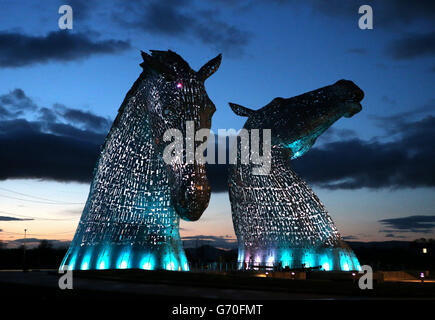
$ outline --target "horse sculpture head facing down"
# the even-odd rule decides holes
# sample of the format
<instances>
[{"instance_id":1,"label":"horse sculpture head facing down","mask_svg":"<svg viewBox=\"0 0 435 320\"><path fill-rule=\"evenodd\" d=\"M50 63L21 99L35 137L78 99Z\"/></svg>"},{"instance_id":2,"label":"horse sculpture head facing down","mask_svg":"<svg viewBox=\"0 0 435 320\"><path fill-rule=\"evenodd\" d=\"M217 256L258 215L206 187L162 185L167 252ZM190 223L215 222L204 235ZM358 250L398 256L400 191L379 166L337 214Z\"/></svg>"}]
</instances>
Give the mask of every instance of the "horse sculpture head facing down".
<instances>
[{"instance_id":1,"label":"horse sculpture head facing down","mask_svg":"<svg viewBox=\"0 0 435 320\"><path fill-rule=\"evenodd\" d=\"M196 72L177 54L171 51L151 51L150 55L142 51L142 65L143 71L127 94L103 146L95 169L88 199L72 243L61 266L67 265L71 269L101 269L128 268L189 270L179 234L179 217L190 221L197 220L208 206L211 191L206 176L205 165L196 163L191 164L164 162L162 154L166 143L163 138L165 131L169 129L177 129L185 135L187 122L191 120L196 128L210 129L212 116L216 108L209 98L204 87L204 81L218 69L221 61L221 54L211 60Z\"/></svg>"},{"instance_id":2,"label":"horse sculpture head facing down","mask_svg":"<svg viewBox=\"0 0 435 320\"><path fill-rule=\"evenodd\" d=\"M162 148L166 145L162 138L166 129L179 129L186 137L186 122L192 121L196 129L210 129L212 116L216 109L213 103L209 98L204 87L204 81L218 69L221 61L221 54L206 64L197 72L193 71L187 63L178 55L171 51L152 51L152 56L142 52L144 62L140 65L148 72L158 71L158 79L153 79L146 91L147 96L145 100L149 102L144 106L149 114L152 136L158 147L159 152L162 152ZM174 162L168 164L168 171L172 193L172 202L178 214L184 219L192 221L198 220L208 204L210 196L210 189L205 171L205 164L181 164Z\"/></svg>"}]
</instances>

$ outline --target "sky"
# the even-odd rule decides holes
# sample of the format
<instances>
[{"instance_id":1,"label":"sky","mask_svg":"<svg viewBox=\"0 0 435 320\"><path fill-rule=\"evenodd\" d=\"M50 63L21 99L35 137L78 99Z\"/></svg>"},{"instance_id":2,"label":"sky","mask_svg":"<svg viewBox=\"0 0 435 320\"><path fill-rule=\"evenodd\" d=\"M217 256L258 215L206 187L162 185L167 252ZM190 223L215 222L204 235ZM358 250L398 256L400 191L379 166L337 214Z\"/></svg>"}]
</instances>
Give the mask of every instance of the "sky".
<instances>
[{"instance_id":1,"label":"sky","mask_svg":"<svg viewBox=\"0 0 435 320\"><path fill-rule=\"evenodd\" d=\"M72 239L87 197L93 168L101 145L125 95L140 73L140 50L172 50L178 53L196 70L220 52L224 56L218 71L206 81L207 92L217 109L212 120L212 130L241 128L246 120L232 113L227 102L234 102L257 110L278 96L287 98L331 84L340 79L353 80L365 93L362 112L349 119L341 119L330 128L303 157L293 161L294 168L313 188L331 215L344 239L358 241L410 240L435 236L435 171L433 161L435 154L435 3L429 0L337 1L286 1L174 0L148 1L46 1L0 0L0 159L0 239L10 247L21 245L25 228L29 244L48 238L54 245L62 245ZM235 245L230 205L226 188L226 166L210 168L213 194L209 206L198 222L181 222L180 232L187 246L202 242L228 249ZM373 7L373 30L360 30L358 7L367 3ZM73 30L59 30L59 6L69 4L73 10Z\"/></svg>"}]
</instances>

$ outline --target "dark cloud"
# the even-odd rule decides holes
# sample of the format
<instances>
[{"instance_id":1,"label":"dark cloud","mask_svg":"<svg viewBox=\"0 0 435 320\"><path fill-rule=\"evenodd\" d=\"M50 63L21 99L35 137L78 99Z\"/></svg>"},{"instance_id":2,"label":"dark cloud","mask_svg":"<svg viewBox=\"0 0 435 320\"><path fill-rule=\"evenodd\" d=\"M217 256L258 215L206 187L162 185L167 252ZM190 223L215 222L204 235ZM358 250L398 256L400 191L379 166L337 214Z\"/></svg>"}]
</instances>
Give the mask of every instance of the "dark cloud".
<instances>
[{"instance_id":1,"label":"dark cloud","mask_svg":"<svg viewBox=\"0 0 435 320\"><path fill-rule=\"evenodd\" d=\"M418 121L412 121L410 115L395 115L376 120L388 131L389 140L384 142L378 138L367 141L359 139L353 131L331 128L325 134L324 142L293 162L294 169L311 184L330 189L387 188L435 187L435 169L433 165L435 154L433 142L435 138L435 118L429 115ZM108 120L88 112L79 111L73 112L74 116L65 117L63 112L56 112L56 117L46 117L54 110L48 109L40 113L45 120L31 121L23 119L16 119L0 121L0 149L8 151L0 153L0 179L17 178L37 178L88 183L92 176L92 172L98 156L101 144L107 132ZM208 174L213 192L228 192L228 165L208 164ZM421 111L429 111L428 106L422 106ZM89 120L84 119L89 115Z\"/></svg>"},{"instance_id":2,"label":"dark cloud","mask_svg":"<svg viewBox=\"0 0 435 320\"><path fill-rule=\"evenodd\" d=\"M372 0L367 2L367 4L373 3L374 14L376 21L382 26L395 26L400 25L406 27L408 23L421 22L428 22L433 25L435 17L435 2L431 0L421 0L417 1L407 0ZM352 1L358 2L357 0Z\"/></svg>"},{"instance_id":3,"label":"dark cloud","mask_svg":"<svg viewBox=\"0 0 435 320\"><path fill-rule=\"evenodd\" d=\"M12 135L16 133L23 132L37 132L42 129L41 128L41 123L28 121L24 119L12 119L14 120L0 121L0 135L8 135L8 134Z\"/></svg>"},{"instance_id":4,"label":"dark cloud","mask_svg":"<svg viewBox=\"0 0 435 320\"><path fill-rule=\"evenodd\" d=\"M190 31L194 26L196 22L187 12L183 12L183 8L185 8L185 3L182 1L152 1L143 11L143 20L139 27L143 28L146 32L155 33L166 35L178 36Z\"/></svg>"},{"instance_id":5,"label":"dark cloud","mask_svg":"<svg viewBox=\"0 0 435 320\"><path fill-rule=\"evenodd\" d=\"M77 109L72 109L60 104L56 104L55 107L65 120L71 123L79 126L87 130L91 130L96 132L107 131L110 127L111 123L110 119L95 115L90 112Z\"/></svg>"},{"instance_id":6,"label":"dark cloud","mask_svg":"<svg viewBox=\"0 0 435 320\"><path fill-rule=\"evenodd\" d=\"M338 128L330 127L321 137L317 143L319 144L322 143L335 141L340 140L342 141L347 140L353 139L358 137L357 133L353 130L349 129L342 129Z\"/></svg>"},{"instance_id":7,"label":"dark cloud","mask_svg":"<svg viewBox=\"0 0 435 320\"><path fill-rule=\"evenodd\" d=\"M33 220L35 219L27 218L19 218L4 216L0 216L0 221L24 221Z\"/></svg>"},{"instance_id":8,"label":"dark cloud","mask_svg":"<svg viewBox=\"0 0 435 320\"><path fill-rule=\"evenodd\" d=\"M301 157L292 162L295 171L311 184L330 189L391 188L435 187L435 169L432 162L435 157L435 148L433 142L435 138L435 118L429 115L418 121L411 121L411 114L405 113L376 119L387 132L390 139L387 143L376 139L366 141L359 139L354 131L331 128L322 136L323 142ZM207 164L207 173L213 192L228 192L228 165ZM416 115L429 111L429 105L416 109Z\"/></svg>"},{"instance_id":9,"label":"dark cloud","mask_svg":"<svg viewBox=\"0 0 435 320\"><path fill-rule=\"evenodd\" d=\"M391 133L397 133L397 131L401 131L402 129L410 119L414 119L415 117L424 116L433 113L435 106L435 99L431 99L425 104L421 106L412 109L408 111L399 112L392 115L383 116L375 115L369 115L369 118L376 121L379 126ZM382 97L382 102L387 103L392 105L396 105L398 103L393 99L391 99L385 96Z\"/></svg>"},{"instance_id":10,"label":"dark cloud","mask_svg":"<svg viewBox=\"0 0 435 320\"><path fill-rule=\"evenodd\" d=\"M435 187L435 170L433 166L435 151L432 143L435 138L435 117L429 116L422 120L403 124L396 129L401 131L399 137L394 142L364 141L357 138L324 143L321 148L314 148L301 158L293 161L294 168L300 175L311 183L329 189L387 188L424 187ZM51 134L40 132L41 124L22 120L0 122L0 148L9 152L1 154L0 178L25 177L41 178L68 181L89 182L99 151L99 147L105 136L64 124L44 124L51 130ZM208 174L213 192L228 192L228 165L208 164Z\"/></svg>"},{"instance_id":11,"label":"dark cloud","mask_svg":"<svg viewBox=\"0 0 435 320\"><path fill-rule=\"evenodd\" d=\"M219 51L225 52L231 55L238 55L243 54L244 47L247 45L251 37L250 33L242 30L237 27L222 20L218 9L204 10L199 9L192 1L161 0L157 1L151 1L123 2L121 6L122 10L113 12L113 19L125 28L134 28L151 34L171 37L184 38L191 40L197 40Z\"/></svg>"},{"instance_id":12,"label":"dark cloud","mask_svg":"<svg viewBox=\"0 0 435 320\"><path fill-rule=\"evenodd\" d=\"M0 119L14 118L22 114L26 111L31 110L35 110L37 107L33 101L26 95L22 89L15 89L6 94L0 95Z\"/></svg>"},{"instance_id":13,"label":"dark cloud","mask_svg":"<svg viewBox=\"0 0 435 320\"><path fill-rule=\"evenodd\" d=\"M371 5L374 15L374 25L382 27L405 27L412 23L417 23L426 22L433 25L435 18L435 2L431 0L421 0L417 1L409 0L367 0L363 2L356 0L328 0L330 1L318 0L299 1L293 0L274 0L275 3L291 5L292 7L303 6L310 6L314 12L333 17L348 17L356 20L358 16L358 8L362 5Z\"/></svg>"},{"instance_id":14,"label":"dark cloud","mask_svg":"<svg viewBox=\"0 0 435 320\"><path fill-rule=\"evenodd\" d=\"M33 36L10 32L0 32L0 67L18 67L40 63L45 63L53 61L58 61L65 62L87 58L96 54L105 54L116 53L130 48L130 42L122 40L105 40L97 41L90 38L87 34L79 33L73 33L66 31L49 32L46 36Z\"/></svg>"},{"instance_id":15,"label":"dark cloud","mask_svg":"<svg viewBox=\"0 0 435 320\"><path fill-rule=\"evenodd\" d=\"M390 43L386 50L389 55L394 59L399 60L411 59L423 57L431 57L435 56L435 32L431 32L424 34L419 34L407 35Z\"/></svg>"},{"instance_id":16,"label":"dark cloud","mask_svg":"<svg viewBox=\"0 0 435 320\"><path fill-rule=\"evenodd\" d=\"M57 120L57 116L55 112L52 110L48 108L42 107L41 109L40 107L38 119L44 122L50 122L48 123L54 122Z\"/></svg>"},{"instance_id":17,"label":"dark cloud","mask_svg":"<svg viewBox=\"0 0 435 320\"><path fill-rule=\"evenodd\" d=\"M36 107L35 114L36 121L30 121L23 118L11 119L0 121L0 149L5 151L0 153L0 180L11 178L34 178L64 181L89 182L92 175L92 170L96 162L100 147L108 130L109 120L92 113L56 105L53 110L45 107L40 108L31 101Z\"/></svg>"},{"instance_id":18,"label":"dark cloud","mask_svg":"<svg viewBox=\"0 0 435 320\"><path fill-rule=\"evenodd\" d=\"M430 216L416 215L415 216L411 216L399 218L394 218L379 220L379 222L387 228L389 228L385 230L381 230L381 232L385 232L389 234L396 232L405 232L428 233L432 233L435 229L435 215Z\"/></svg>"},{"instance_id":19,"label":"dark cloud","mask_svg":"<svg viewBox=\"0 0 435 320\"><path fill-rule=\"evenodd\" d=\"M36 178L63 181L89 182L92 175L92 169L96 162L100 144L76 138L43 133L35 131L23 130L17 130L13 133L0 134L0 150L8 150L1 153L0 160L0 180L11 178ZM27 127L32 126L28 122ZM24 123L25 119L19 122ZM0 127L4 124L0 122Z\"/></svg>"},{"instance_id":20,"label":"dark cloud","mask_svg":"<svg viewBox=\"0 0 435 320\"><path fill-rule=\"evenodd\" d=\"M293 161L294 168L304 178L310 182L325 188L332 189L382 188L435 187L435 169L433 165L433 160L435 156L435 149L433 143L435 136L435 118L430 115L419 121L399 122L394 126L394 131L398 137L392 142L382 142L377 140L365 141L357 138L346 141L338 141L324 144L321 148L314 148L302 157Z\"/></svg>"},{"instance_id":21,"label":"dark cloud","mask_svg":"<svg viewBox=\"0 0 435 320\"><path fill-rule=\"evenodd\" d=\"M70 124L60 123L46 123L43 127L51 133L57 136L61 136L89 142L93 143L97 145L101 144L104 140L104 138L107 132L103 133L96 133L90 130L84 130L76 127Z\"/></svg>"},{"instance_id":22,"label":"dark cloud","mask_svg":"<svg viewBox=\"0 0 435 320\"><path fill-rule=\"evenodd\" d=\"M34 110L38 107L36 105L32 100L32 99L27 96L22 89L17 88L7 94L1 95L0 96L0 104L15 109L28 110L26 109Z\"/></svg>"},{"instance_id":23,"label":"dark cloud","mask_svg":"<svg viewBox=\"0 0 435 320\"><path fill-rule=\"evenodd\" d=\"M275 4L291 6L292 10L307 6L315 13L330 17L336 19L347 19L349 22L354 21L352 25L357 29L357 22L360 15L357 11L361 5L370 5L373 10L373 22L375 30L382 29L387 29L394 32L398 31L402 33L413 26L417 26L421 30L434 30L435 26L435 1L431 0L422 0L418 1L408 0L367 0L363 2L356 0L328 0L330 1L318 0L299 1L293 0L274 0ZM399 60L433 56L435 52L435 44L434 33L428 33L419 35L409 35L391 42L386 48L387 54L393 58ZM364 53L357 50L352 53Z\"/></svg>"}]
</instances>

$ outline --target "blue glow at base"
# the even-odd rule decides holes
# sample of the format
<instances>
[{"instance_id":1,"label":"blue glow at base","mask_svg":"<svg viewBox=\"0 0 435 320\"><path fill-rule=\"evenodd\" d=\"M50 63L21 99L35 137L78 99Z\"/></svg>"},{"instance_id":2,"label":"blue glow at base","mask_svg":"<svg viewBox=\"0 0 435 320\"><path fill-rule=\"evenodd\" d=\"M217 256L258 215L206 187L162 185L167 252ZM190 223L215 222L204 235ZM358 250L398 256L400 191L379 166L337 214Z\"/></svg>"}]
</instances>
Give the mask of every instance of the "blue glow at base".
<instances>
[{"instance_id":1,"label":"blue glow at base","mask_svg":"<svg viewBox=\"0 0 435 320\"><path fill-rule=\"evenodd\" d=\"M92 249L91 249L89 250L88 250L82 260L80 270L88 270L90 267L90 262L92 255Z\"/></svg>"},{"instance_id":2,"label":"blue glow at base","mask_svg":"<svg viewBox=\"0 0 435 320\"><path fill-rule=\"evenodd\" d=\"M302 260L302 264L303 264L305 268L313 267L315 266L314 257L313 253L312 252L307 250L304 254Z\"/></svg>"},{"instance_id":3,"label":"blue glow at base","mask_svg":"<svg viewBox=\"0 0 435 320\"><path fill-rule=\"evenodd\" d=\"M131 247L126 247L121 253L118 259L117 264L117 268L120 269L125 269L130 268L130 263Z\"/></svg>"},{"instance_id":4,"label":"blue glow at base","mask_svg":"<svg viewBox=\"0 0 435 320\"><path fill-rule=\"evenodd\" d=\"M333 266L333 262L331 258L326 254L325 254L320 257L320 265L321 265L323 270L325 271L329 271L331 270Z\"/></svg>"},{"instance_id":5,"label":"blue glow at base","mask_svg":"<svg viewBox=\"0 0 435 320\"><path fill-rule=\"evenodd\" d=\"M347 253L341 253L340 256L340 266L342 271L350 271L352 264L350 258Z\"/></svg>"},{"instance_id":6,"label":"blue glow at base","mask_svg":"<svg viewBox=\"0 0 435 320\"><path fill-rule=\"evenodd\" d=\"M77 254L75 253L70 260L68 264L68 270L74 270L75 262L76 262L76 258Z\"/></svg>"},{"instance_id":7,"label":"blue glow at base","mask_svg":"<svg viewBox=\"0 0 435 320\"><path fill-rule=\"evenodd\" d=\"M284 250L281 256L281 262L283 267L287 267L287 265L290 269L292 266L292 261L293 259L291 255L291 251L287 250Z\"/></svg>"},{"instance_id":8,"label":"blue glow at base","mask_svg":"<svg viewBox=\"0 0 435 320\"><path fill-rule=\"evenodd\" d=\"M251 256L252 252L245 250L243 255L239 252L238 268L243 270L247 268L256 270L261 266L274 267L274 270L280 270L287 267L291 269L304 267L307 268L318 268L323 271L350 271L361 270L360 264L356 256L350 249L344 248L277 248L258 251L255 256Z\"/></svg>"},{"instance_id":9,"label":"blue glow at base","mask_svg":"<svg viewBox=\"0 0 435 320\"><path fill-rule=\"evenodd\" d=\"M154 270L155 262L154 256L151 254L146 254L142 259L140 262L140 268L146 270Z\"/></svg>"},{"instance_id":10,"label":"blue glow at base","mask_svg":"<svg viewBox=\"0 0 435 320\"><path fill-rule=\"evenodd\" d=\"M171 253L167 253L164 258L163 261L164 266L166 270L174 271L177 270L178 266L178 264L173 254Z\"/></svg>"},{"instance_id":11,"label":"blue glow at base","mask_svg":"<svg viewBox=\"0 0 435 320\"><path fill-rule=\"evenodd\" d=\"M64 258L59 268L59 270L63 270L63 268L67 265L68 269L69 270L73 270L76 258L77 253L76 252L73 256L71 253L72 252L71 248L70 248ZM68 259L69 257L70 259L68 263L68 264L65 263L69 260Z\"/></svg>"},{"instance_id":12,"label":"blue glow at base","mask_svg":"<svg viewBox=\"0 0 435 320\"><path fill-rule=\"evenodd\" d=\"M184 271L189 271L189 264L186 258L184 257L186 256L181 256L180 260L181 266L181 270Z\"/></svg>"},{"instance_id":13,"label":"blue glow at base","mask_svg":"<svg viewBox=\"0 0 435 320\"><path fill-rule=\"evenodd\" d=\"M355 257L357 256L353 256L352 260L353 262L353 264L356 269L356 270L361 271L362 269L360 264L357 258Z\"/></svg>"},{"instance_id":14,"label":"blue glow at base","mask_svg":"<svg viewBox=\"0 0 435 320\"><path fill-rule=\"evenodd\" d=\"M238 254L237 262L238 260L239 264L243 264L244 257L245 253L244 255L244 251L243 249L239 247Z\"/></svg>"},{"instance_id":15,"label":"blue glow at base","mask_svg":"<svg viewBox=\"0 0 435 320\"><path fill-rule=\"evenodd\" d=\"M106 247L102 252L97 262L97 269L103 270L104 269L109 269L110 265L110 247Z\"/></svg>"}]
</instances>

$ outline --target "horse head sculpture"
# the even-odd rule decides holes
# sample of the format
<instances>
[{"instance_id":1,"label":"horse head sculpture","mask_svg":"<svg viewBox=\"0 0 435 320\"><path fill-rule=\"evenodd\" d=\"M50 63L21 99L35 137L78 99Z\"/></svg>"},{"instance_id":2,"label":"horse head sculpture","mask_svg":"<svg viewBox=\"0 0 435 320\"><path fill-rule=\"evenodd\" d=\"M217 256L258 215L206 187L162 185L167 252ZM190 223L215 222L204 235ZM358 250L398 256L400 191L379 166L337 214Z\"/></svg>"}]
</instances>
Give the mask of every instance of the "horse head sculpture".
<instances>
[{"instance_id":1,"label":"horse head sculpture","mask_svg":"<svg viewBox=\"0 0 435 320\"><path fill-rule=\"evenodd\" d=\"M342 117L351 117L362 110L360 102L364 96L363 91L351 81L347 80L339 80L335 84L302 94L298 96L286 99L282 98L275 98L268 104L258 110L253 110L230 102L231 109L238 115L248 117L244 127L246 129L271 129L272 137L271 145L290 149L292 159L302 156L315 142L318 137L333 124Z\"/></svg>"},{"instance_id":2,"label":"horse head sculpture","mask_svg":"<svg viewBox=\"0 0 435 320\"><path fill-rule=\"evenodd\" d=\"M142 72L127 94L103 146L95 168L88 198L74 238L61 266L67 265L71 269L106 269L133 268L179 270L189 270L179 234L179 217L192 221L199 218L208 205L210 194L210 189L203 164L191 163L165 162L162 155L166 143L163 138L166 130L177 129L186 135L186 122L192 122L196 128L210 128L215 106L209 98L204 87L204 81L218 69L221 61L221 54L211 60L196 72L177 54L171 51L151 51L151 55L142 51Z\"/></svg>"},{"instance_id":3,"label":"horse head sculpture","mask_svg":"<svg viewBox=\"0 0 435 320\"><path fill-rule=\"evenodd\" d=\"M360 102L365 94L352 81L340 80L334 84L289 99L275 98L267 105L255 111L235 104L229 104L237 115L248 117L243 129L271 129L271 169L267 175L255 175L252 170L253 164L237 164L230 167L229 184L233 223L239 246L239 255L238 260L240 268L254 268L258 266L300 268L317 267L326 270L341 270L346 271L360 269L358 260L350 248L346 245L325 208L313 191L291 168L291 161L307 152L321 134L341 117L351 117L362 109Z\"/></svg>"}]
</instances>

